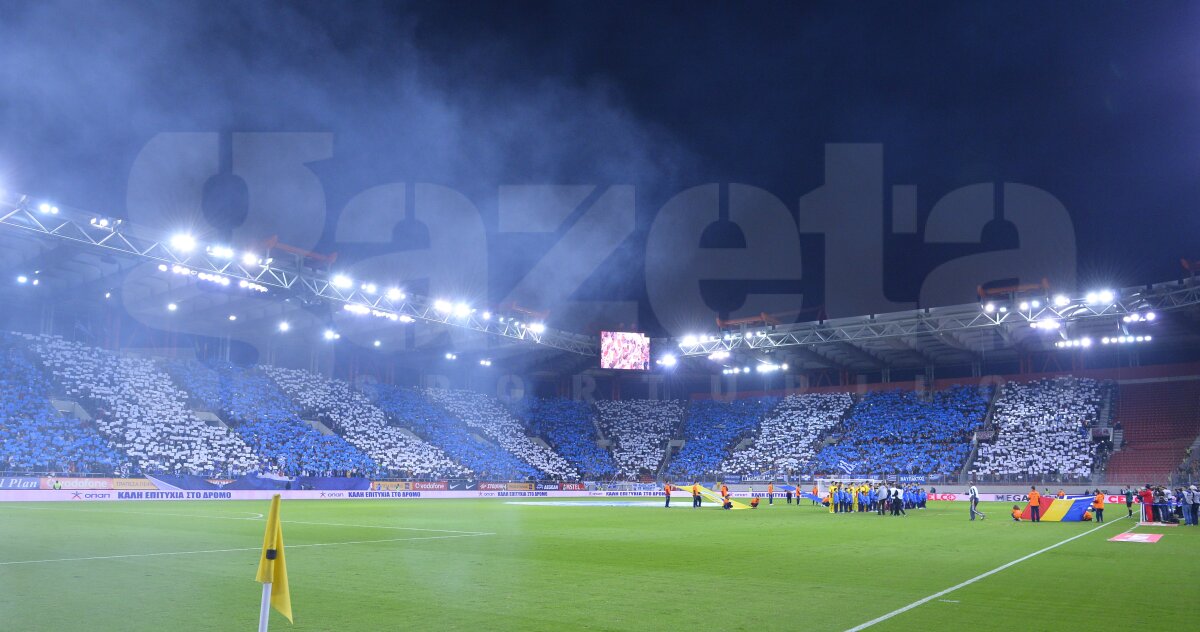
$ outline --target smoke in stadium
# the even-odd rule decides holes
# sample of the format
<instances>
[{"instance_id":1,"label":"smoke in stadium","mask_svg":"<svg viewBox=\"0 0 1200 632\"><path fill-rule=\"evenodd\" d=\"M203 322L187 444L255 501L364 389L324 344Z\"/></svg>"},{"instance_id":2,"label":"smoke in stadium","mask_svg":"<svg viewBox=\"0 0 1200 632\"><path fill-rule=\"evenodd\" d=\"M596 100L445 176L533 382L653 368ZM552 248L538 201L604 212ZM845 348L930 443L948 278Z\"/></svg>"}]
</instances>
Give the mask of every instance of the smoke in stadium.
<instances>
[{"instance_id":1,"label":"smoke in stadium","mask_svg":"<svg viewBox=\"0 0 1200 632\"><path fill-rule=\"evenodd\" d=\"M1188 5L730 4L711 3L63 2L0 1L0 330L0 628L18 630L430 629L449 630L1009 629L1018 615L1132 626L1177 624L1175 610L1129 607L1129 597L1150 591L1168 604L1190 602L1200 504L1200 278L1197 170L1196 8Z\"/></svg>"}]
</instances>

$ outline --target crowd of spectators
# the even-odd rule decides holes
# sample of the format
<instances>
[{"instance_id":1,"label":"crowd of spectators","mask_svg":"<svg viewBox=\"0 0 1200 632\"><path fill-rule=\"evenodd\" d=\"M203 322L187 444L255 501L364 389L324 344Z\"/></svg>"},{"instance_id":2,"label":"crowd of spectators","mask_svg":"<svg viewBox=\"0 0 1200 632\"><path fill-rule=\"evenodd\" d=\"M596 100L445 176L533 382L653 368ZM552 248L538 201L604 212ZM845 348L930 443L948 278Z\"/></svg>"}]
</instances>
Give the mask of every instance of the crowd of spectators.
<instances>
[{"instance_id":1,"label":"crowd of spectators","mask_svg":"<svg viewBox=\"0 0 1200 632\"><path fill-rule=\"evenodd\" d=\"M462 421L451 416L416 390L376 383L364 386L364 392L395 422L410 429L441 449L449 456L472 470L477 477L484 479L526 479L540 477L536 469L490 441L482 440L467 429Z\"/></svg>"},{"instance_id":2,"label":"crowd of spectators","mask_svg":"<svg viewBox=\"0 0 1200 632\"><path fill-rule=\"evenodd\" d=\"M612 441L611 449L620 477L633 479L656 475L665 457L667 444L686 412L686 403L674 400L631 400L597 401L596 406L602 431Z\"/></svg>"},{"instance_id":3,"label":"crowd of spectators","mask_svg":"<svg viewBox=\"0 0 1200 632\"><path fill-rule=\"evenodd\" d=\"M51 385L37 365L31 361L11 334L0 334L0 470L20 472L112 473L126 461L93 427L77 419L63 417L50 405L48 397L52 391Z\"/></svg>"},{"instance_id":4,"label":"crowd of spectators","mask_svg":"<svg viewBox=\"0 0 1200 632\"><path fill-rule=\"evenodd\" d=\"M573 465L585 479L611 479L617 474L617 466L611 455L597 444L597 432L591 406L585 402L576 400L531 398L520 401L516 407L518 414L523 418L534 435L543 437L556 451Z\"/></svg>"},{"instance_id":5,"label":"crowd of spectators","mask_svg":"<svg viewBox=\"0 0 1200 632\"><path fill-rule=\"evenodd\" d=\"M754 433L764 415L778 402L778 398L767 397L758 399L742 399L725 402L710 400L700 400L691 402L684 426L685 444L669 463L666 471L669 478L683 480L697 479L716 472L738 442Z\"/></svg>"},{"instance_id":6,"label":"crowd of spectators","mask_svg":"<svg viewBox=\"0 0 1200 632\"><path fill-rule=\"evenodd\" d=\"M730 455L721 468L723 472L754 478L775 477L790 472L800 471L801 465L809 463L816 454L817 444L824 433L839 424L854 401L848 393L805 393L790 395L781 400L763 419L753 445Z\"/></svg>"},{"instance_id":7,"label":"crowd of spectators","mask_svg":"<svg viewBox=\"0 0 1200 632\"><path fill-rule=\"evenodd\" d=\"M417 478L461 477L470 473L468 469L450 459L442 450L388 423L387 416L362 393L355 390L344 381L326 378L307 371L263 365L259 368L268 374L285 394L295 402L304 414L311 414L344 437L349 443L363 452L387 475Z\"/></svg>"},{"instance_id":8,"label":"crowd of spectators","mask_svg":"<svg viewBox=\"0 0 1200 632\"><path fill-rule=\"evenodd\" d=\"M224 426L205 423L186 407L187 394L175 386L170 377L152 360L120 355L53 336L28 336L30 345L63 388L67 397L89 403L93 410L96 427L109 443L126 454L138 472L149 473L240 475L254 471L259 460L242 438Z\"/></svg>"},{"instance_id":9,"label":"crowd of spectators","mask_svg":"<svg viewBox=\"0 0 1200 632\"><path fill-rule=\"evenodd\" d=\"M992 392L990 387L957 386L930 394L900 390L867 393L851 410L842 427L833 434L834 442L821 448L807 468L820 473L842 473L844 464L852 467L856 473L872 473L957 474L970 454L970 443L973 432L982 426Z\"/></svg>"},{"instance_id":10,"label":"crowd of spectators","mask_svg":"<svg viewBox=\"0 0 1200 632\"><path fill-rule=\"evenodd\" d=\"M257 371L224 362L206 364L192 360L169 362L168 371L206 408L221 415L261 458L260 469L289 476L361 476L377 474L377 466L369 457L337 435L325 435L302 420L299 409L267 376Z\"/></svg>"},{"instance_id":11,"label":"crowd of spectators","mask_svg":"<svg viewBox=\"0 0 1200 632\"><path fill-rule=\"evenodd\" d=\"M484 394L471 391L446 389L425 389L425 395L471 427L479 429L503 448L549 477L570 480L578 480L578 472L568 461L548 447L528 436L519 421L496 400Z\"/></svg>"},{"instance_id":12,"label":"crowd of spectators","mask_svg":"<svg viewBox=\"0 0 1200 632\"><path fill-rule=\"evenodd\" d=\"M1019 478L1029 480L1047 479L1080 480L1090 478L1097 449L1091 437L1091 428L1097 424L1104 399L1109 393L1109 385L1087 378L1059 377L1026 383L1009 382L1004 385L995 406L993 418L997 433L994 442L980 444L972 472L979 480L1003 480Z\"/></svg>"}]
</instances>

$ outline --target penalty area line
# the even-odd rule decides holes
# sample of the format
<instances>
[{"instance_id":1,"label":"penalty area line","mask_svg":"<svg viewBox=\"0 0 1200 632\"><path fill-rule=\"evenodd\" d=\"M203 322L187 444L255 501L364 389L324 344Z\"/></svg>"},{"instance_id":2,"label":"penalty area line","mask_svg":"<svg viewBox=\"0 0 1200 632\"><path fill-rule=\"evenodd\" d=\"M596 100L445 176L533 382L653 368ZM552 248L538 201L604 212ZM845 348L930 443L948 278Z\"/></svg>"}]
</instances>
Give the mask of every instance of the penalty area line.
<instances>
[{"instance_id":1,"label":"penalty area line","mask_svg":"<svg viewBox=\"0 0 1200 632\"><path fill-rule=\"evenodd\" d=\"M0 566L37 564L137 558L235 552L261 551L262 546L238 548L130 554L68 558L0 562ZM474 533L468 534L415 537L321 543L295 544L286 545L286 549L323 547L400 542L407 541L436 540L458 538L477 537L495 535L495 533Z\"/></svg>"},{"instance_id":2,"label":"penalty area line","mask_svg":"<svg viewBox=\"0 0 1200 632\"><path fill-rule=\"evenodd\" d=\"M893 611L847 630L845 632L857 632L878 624L933 600L944 596L959 589L970 585L1022 562L1059 547L1128 517L1127 515L1111 522L1098 525L1089 530L1071 537L1049 546L1012 561L932 595L926 597Z\"/></svg>"}]
</instances>

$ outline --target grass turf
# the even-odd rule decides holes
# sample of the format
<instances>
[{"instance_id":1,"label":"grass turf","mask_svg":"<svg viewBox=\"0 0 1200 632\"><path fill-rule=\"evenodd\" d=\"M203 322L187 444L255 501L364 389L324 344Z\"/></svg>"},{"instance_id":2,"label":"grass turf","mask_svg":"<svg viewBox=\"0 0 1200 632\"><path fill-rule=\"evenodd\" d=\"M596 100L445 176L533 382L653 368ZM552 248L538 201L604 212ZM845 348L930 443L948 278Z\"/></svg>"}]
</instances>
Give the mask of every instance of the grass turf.
<instances>
[{"instance_id":1,"label":"grass turf","mask_svg":"<svg viewBox=\"0 0 1200 632\"><path fill-rule=\"evenodd\" d=\"M832 515L807 504L731 512L691 509L686 499L669 509L637 506L559 506L484 500L284 501L282 511L296 625L272 614L272 629L325 630L846 630L1094 527L1093 523L1012 523L1002 502L981 506L990 519L969 523L965 503L935 503L902 519L868 514ZM58 503L0 504L0 630L253 630L261 590L253 580L268 502L197 502L64 504ZM970 627L974 630L1048 629L1101 622L1108 628L1176 625L1175 608L1139 608L1134 603L1191 603L1200 577L1200 528L1138 528L1137 532L1166 533L1158 544L1110 543L1107 539L1133 526L1121 507L1111 506L1108 526L876 625L872 630L922 630Z\"/></svg>"}]
</instances>

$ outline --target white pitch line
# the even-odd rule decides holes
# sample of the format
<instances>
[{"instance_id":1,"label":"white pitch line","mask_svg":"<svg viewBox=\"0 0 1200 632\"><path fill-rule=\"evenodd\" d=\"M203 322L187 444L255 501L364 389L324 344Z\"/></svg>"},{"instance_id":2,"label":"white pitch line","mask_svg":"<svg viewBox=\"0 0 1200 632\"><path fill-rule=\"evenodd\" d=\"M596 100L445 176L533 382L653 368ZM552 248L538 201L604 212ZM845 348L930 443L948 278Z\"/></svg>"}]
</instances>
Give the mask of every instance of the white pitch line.
<instances>
[{"instance_id":1,"label":"white pitch line","mask_svg":"<svg viewBox=\"0 0 1200 632\"><path fill-rule=\"evenodd\" d=\"M100 509L70 509L58 507L46 507L34 506L32 507L15 507L20 509L54 511L64 511L76 513L97 513L135 515L185 517L245 521L257 521L263 519L263 514L248 512L239 512L250 514L255 517L242 517L196 514L184 514L164 512L153 512L119 511ZM370 525L284 520L284 524L297 524L323 526L332 526L426 532L472 535L480 534L483 532L406 527L386 525Z\"/></svg>"},{"instance_id":2,"label":"white pitch line","mask_svg":"<svg viewBox=\"0 0 1200 632\"><path fill-rule=\"evenodd\" d=\"M235 552L260 551L262 547L248 547L242 548L184 551L131 554L68 558L0 562L0 566L51 563L118 559L201 554ZM495 535L495 533L474 533L468 534L435 536L342 542L298 544L286 545L287 549L317 547L398 542L403 541L435 540Z\"/></svg>"},{"instance_id":3,"label":"white pitch line","mask_svg":"<svg viewBox=\"0 0 1200 632\"><path fill-rule=\"evenodd\" d=\"M1015 565L1087 535L1127 517L1127 516L1113 521L1099 525L1085 532L1071 537L1013 561L1007 563L956 585L924 598L903 607L847 630L846 632L858 632L894 617L940 597L979 581Z\"/></svg>"}]
</instances>

